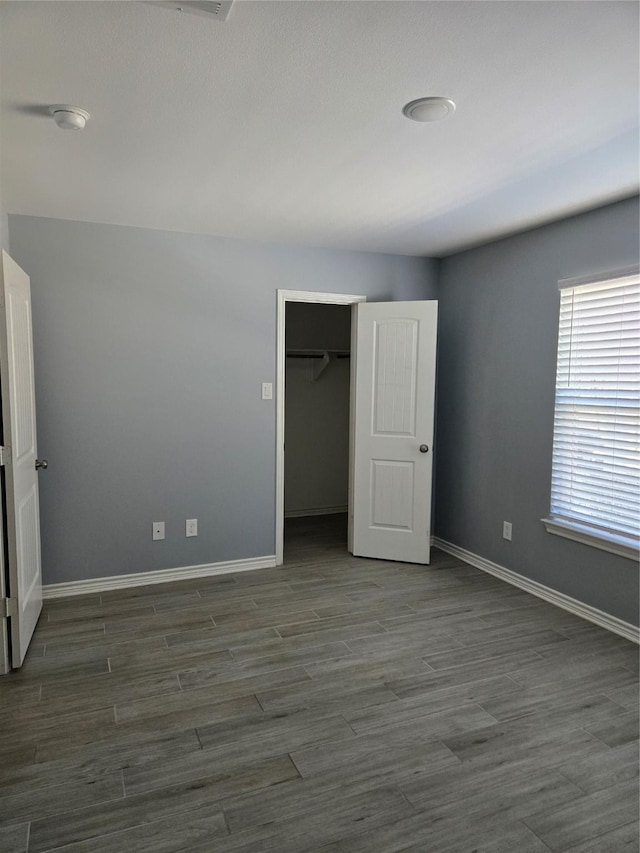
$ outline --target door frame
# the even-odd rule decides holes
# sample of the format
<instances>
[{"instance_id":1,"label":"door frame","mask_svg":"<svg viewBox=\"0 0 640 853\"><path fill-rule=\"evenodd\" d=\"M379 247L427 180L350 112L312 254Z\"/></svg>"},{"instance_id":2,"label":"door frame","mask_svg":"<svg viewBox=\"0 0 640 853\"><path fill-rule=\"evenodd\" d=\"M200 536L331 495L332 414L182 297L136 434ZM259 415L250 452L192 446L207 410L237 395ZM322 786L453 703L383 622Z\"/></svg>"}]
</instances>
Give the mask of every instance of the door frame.
<instances>
[{"instance_id":1,"label":"door frame","mask_svg":"<svg viewBox=\"0 0 640 853\"><path fill-rule=\"evenodd\" d=\"M286 321L286 306L288 302L298 302L318 304L351 305L351 355L350 378L349 457L349 530L351 530L352 459L353 425L354 408L353 403L356 351L356 346L354 314L356 304L366 302L366 296L361 295L277 289L276 371L276 478L275 501L275 550L276 566L282 565L284 558L284 483L285 461L284 445L285 433L285 395L286 349L285 327Z\"/></svg>"}]
</instances>

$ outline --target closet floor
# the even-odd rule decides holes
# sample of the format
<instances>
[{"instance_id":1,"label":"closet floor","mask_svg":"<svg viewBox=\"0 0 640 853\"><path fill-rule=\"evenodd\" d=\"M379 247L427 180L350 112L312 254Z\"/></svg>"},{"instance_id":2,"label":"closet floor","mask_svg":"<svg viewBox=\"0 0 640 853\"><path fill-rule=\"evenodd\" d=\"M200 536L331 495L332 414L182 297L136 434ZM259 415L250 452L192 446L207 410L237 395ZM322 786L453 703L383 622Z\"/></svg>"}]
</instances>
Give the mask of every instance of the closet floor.
<instances>
[{"instance_id":1,"label":"closet floor","mask_svg":"<svg viewBox=\"0 0 640 853\"><path fill-rule=\"evenodd\" d=\"M0 680L0 849L5 853L175 853L472 853L615 853L638 850L638 650L634 645L436 550L430 567L353 558L347 552L344 518L293 519L288 525L285 567L47 601L24 668Z\"/></svg>"}]
</instances>

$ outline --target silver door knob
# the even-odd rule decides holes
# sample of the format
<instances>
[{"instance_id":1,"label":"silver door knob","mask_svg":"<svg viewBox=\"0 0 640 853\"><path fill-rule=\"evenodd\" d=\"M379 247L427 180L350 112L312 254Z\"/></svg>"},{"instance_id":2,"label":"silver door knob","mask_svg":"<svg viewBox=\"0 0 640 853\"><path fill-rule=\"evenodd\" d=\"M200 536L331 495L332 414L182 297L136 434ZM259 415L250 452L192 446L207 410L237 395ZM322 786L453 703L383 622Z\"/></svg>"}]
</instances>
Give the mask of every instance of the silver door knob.
<instances>
[{"instance_id":1,"label":"silver door knob","mask_svg":"<svg viewBox=\"0 0 640 853\"><path fill-rule=\"evenodd\" d=\"M48 467L48 461L46 460L36 460L35 465L36 470L41 469L46 470Z\"/></svg>"},{"instance_id":2,"label":"silver door knob","mask_svg":"<svg viewBox=\"0 0 640 853\"><path fill-rule=\"evenodd\" d=\"M422 453L426 453L430 450L429 449L428 445L425 444L421 444L419 448L420 452Z\"/></svg>"}]
</instances>

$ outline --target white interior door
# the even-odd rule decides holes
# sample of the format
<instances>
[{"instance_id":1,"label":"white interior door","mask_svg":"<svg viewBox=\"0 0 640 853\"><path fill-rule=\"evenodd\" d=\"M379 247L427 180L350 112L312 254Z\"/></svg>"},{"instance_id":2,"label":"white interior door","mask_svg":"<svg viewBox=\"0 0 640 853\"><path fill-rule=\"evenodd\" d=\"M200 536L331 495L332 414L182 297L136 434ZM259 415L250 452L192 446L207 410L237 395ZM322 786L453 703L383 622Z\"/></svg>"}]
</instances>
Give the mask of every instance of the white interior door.
<instances>
[{"instance_id":1,"label":"white interior door","mask_svg":"<svg viewBox=\"0 0 640 853\"><path fill-rule=\"evenodd\" d=\"M352 510L353 514L352 546L354 555L426 564L430 556L430 538L437 317L437 301L359 304L356 309L355 409Z\"/></svg>"},{"instance_id":2,"label":"white interior door","mask_svg":"<svg viewBox=\"0 0 640 853\"><path fill-rule=\"evenodd\" d=\"M2 286L0 294L0 370L2 401L3 444L9 451L5 469L5 502L9 572L9 594L14 607L10 618L12 666L18 667L22 664L42 606L41 566L38 487L36 465L37 453L30 285L29 278L4 250L2 256Z\"/></svg>"}]
</instances>

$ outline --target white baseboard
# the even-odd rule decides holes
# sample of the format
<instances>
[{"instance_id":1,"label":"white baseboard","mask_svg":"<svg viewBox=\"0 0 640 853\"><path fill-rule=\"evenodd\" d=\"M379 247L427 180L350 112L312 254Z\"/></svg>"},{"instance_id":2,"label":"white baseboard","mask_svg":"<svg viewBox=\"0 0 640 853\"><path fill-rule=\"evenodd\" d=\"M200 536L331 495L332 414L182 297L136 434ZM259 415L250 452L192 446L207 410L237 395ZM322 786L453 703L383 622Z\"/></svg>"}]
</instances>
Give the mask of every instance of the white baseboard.
<instances>
[{"instance_id":1,"label":"white baseboard","mask_svg":"<svg viewBox=\"0 0 640 853\"><path fill-rule=\"evenodd\" d=\"M111 576L53 584L43 585L43 600L112 590L189 579L275 567L276 563L274 555L261 557L151 571L124 575Z\"/></svg>"},{"instance_id":2,"label":"white baseboard","mask_svg":"<svg viewBox=\"0 0 640 853\"><path fill-rule=\"evenodd\" d=\"M333 506L310 509L285 511L285 518L289 518L326 515L348 513L348 505L342 506Z\"/></svg>"},{"instance_id":3,"label":"white baseboard","mask_svg":"<svg viewBox=\"0 0 640 853\"><path fill-rule=\"evenodd\" d=\"M613 616L515 572L480 556L434 536L433 541L434 546L508 583L526 591L573 614L621 636L637 644L640 644L640 629L632 624Z\"/></svg>"}]
</instances>

